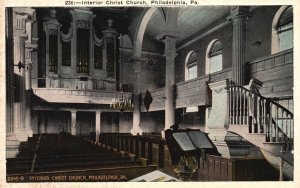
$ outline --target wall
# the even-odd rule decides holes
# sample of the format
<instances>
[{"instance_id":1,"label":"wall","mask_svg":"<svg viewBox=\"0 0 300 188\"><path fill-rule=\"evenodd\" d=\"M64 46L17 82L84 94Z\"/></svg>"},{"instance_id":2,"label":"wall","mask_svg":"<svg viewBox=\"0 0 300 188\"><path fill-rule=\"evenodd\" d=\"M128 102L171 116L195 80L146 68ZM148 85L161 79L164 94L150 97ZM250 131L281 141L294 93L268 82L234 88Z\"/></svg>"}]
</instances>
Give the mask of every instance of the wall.
<instances>
[{"instance_id":1,"label":"wall","mask_svg":"<svg viewBox=\"0 0 300 188\"><path fill-rule=\"evenodd\" d=\"M161 111L157 111L159 112L149 112L141 113L141 127L144 133L151 133L153 132L158 133L164 130L164 113ZM119 128L119 132L122 133L130 133L132 126L133 121L132 118L132 113L128 113L124 112L121 114L120 115Z\"/></svg>"},{"instance_id":2,"label":"wall","mask_svg":"<svg viewBox=\"0 0 300 188\"><path fill-rule=\"evenodd\" d=\"M209 44L212 40L217 39L221 42L223 50L223 69L225 69L229 67L231 67L232 59L232 24L229 23L218 30L213 32L210 34L196 41L179 51L178 52L178 56L176 59L176 82L184 81L185 65L185 61L186 57L190 51L193 51L197 53L198 78L200 76L206 75L205 74L205 70L206 54L207 48Z\"/></svg>"},{"instance_id":3,"label":"wall","mask_svg":"<svg viewBox=\"0 0 300 188\"><path fill-rule=\"evenodd\" d=\"M246 46L247 52L247 56L246 61L250 61L261 57L266 56L271 54L271 41L272 25L273 19L276 13L279 8L279 6L265 6L263 7L259 7L253 10L252 15L248 20L247 25L246 31L247 33L247 42ZM261 45L259 46L254 45L254 41L261 41Z\"/></svg>"},{"instance_id":4,"label":"wall","mask_svg":"<svg viewBox=\"0 0 300 188\"><path fill-rule=\"evenodd\" d=\"M150 133L154 132L155 133L159 133L164 130L164 123L165 119L164 115L164 111L158 111L156 112L149 112L141 113L141 127L145 134L146 133Z\"/></svg>"},{"instance_id":5,"label":"wall","mask_svg":"<svg viewBox=\"0 0 300 188\"><path fill-rule=\"evenodd\" d=\"M201 131L205 131L205 107L199 107L198 112L185 112L186 109L177 109L181 111L181 115L182 121L180 125L180 128L185 129L189 128L192 129L200 129Z\"/></svg>"},{"instance_id":6,"label":"wall","mask_svg":"<svg viewBox=\"0 0 300 188\"><path fill-rule=\"evenodd\" d=\"M78 111L76 115L76 124L77 128L76 133L78 135L90 135L90 132L95 132L95 113L93 112L82 112Z\"/></svg>"},{"instance_id":7,"label":"wall","mask_svg":"<svg viewBox=\"0 0 300 188\"><path fill-rule=\"evenodd\" d=\"M126 112L122 112L124 113L119 113L120 117L119 118L120 122L119 120L119 133L129 133L132 128L133 122L133 117L132 113Z\"/></svg>"},{"instance_id":8,"label":"wall","mask_svg":"<svg viewBox=\"0 0 300 188\"><path fill-rule=\"evenodd\" d=\"M58 133L64 130L65 131L67 132L68 131L70 127L71 117L70 112L58 111L33 111L37 117L33 117L34 121L32 122L33 128L34 133Z\"/></svg>"},{"instance_id":9,"label":"wall","mask_svg":"<svg viewBox=\"0 0 300 188\"><path fill-rule=\"evenodd\" d=\"M118 117L119 113L113 112L115 113L107 112L102 112L101 115L101 121L100 134L103 133L118 133L119 131L119 119Z\"/></svg>"},{"instance_id":10,"label":"wall","mask_svg":"<svg viewBox=\"0 0 300 188\"><path fill-rule=\"evenodd\" d=\"M165 78L165 60L162 56L162 55L151 53L146 52L142 54L143 58L152 59L150 60L153 62L153 66L147 66L146 62L141 64L141 74L140 72L141 78L140 76L141 81L140 83L141 91L144 92L148 89L149 91L154 89L163 87L164 86ZM122 83L133 84L135 80L134 73L134 62L130 61L132 57L132 50L120 50L120 79Z\"/></svg>"}]
</instances>

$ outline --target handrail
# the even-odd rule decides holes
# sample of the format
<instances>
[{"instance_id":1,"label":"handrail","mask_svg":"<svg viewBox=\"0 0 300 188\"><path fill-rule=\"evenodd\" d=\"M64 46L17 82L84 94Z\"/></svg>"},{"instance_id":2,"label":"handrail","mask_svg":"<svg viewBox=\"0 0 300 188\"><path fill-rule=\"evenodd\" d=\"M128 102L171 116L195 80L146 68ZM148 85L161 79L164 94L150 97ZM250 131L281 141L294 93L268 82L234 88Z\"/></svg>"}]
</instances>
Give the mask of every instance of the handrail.
<instances>
[{"instance_id":1,"label":"handrail","mask_svg":"<svg viewBox=\"0 0 300 188\"><path fill-rule=\"evenodd\" d=\"M237 125L240 124L245 125L249 125L249 133L262 133L266 134L266 142L284 142L290 150L293 146L294 130L293 113L283 106L270 99L260 95L259 93L256 93L242 86L233 85L229 85L227 88L229 92L229 124Z\"/></svg>"},{"instance_id":2,"label":"handrail","mask_svg":"<svg viewBox=\"0 0 300 188\"><path fill-rule=\"evenodd\" d=\"M291 115L293 119L293 113L283 106L278 103L277 103L269 98L267 98L261 95L259 95L250 90L245 88L246 87L241 86L237 86L233 85L232 86L228 86L227 89L234 88L240 88L254 95L256 95L263 99L264 99L269 102L270 102L275 105L278 106Z\"/></svg>"}]
</instances>

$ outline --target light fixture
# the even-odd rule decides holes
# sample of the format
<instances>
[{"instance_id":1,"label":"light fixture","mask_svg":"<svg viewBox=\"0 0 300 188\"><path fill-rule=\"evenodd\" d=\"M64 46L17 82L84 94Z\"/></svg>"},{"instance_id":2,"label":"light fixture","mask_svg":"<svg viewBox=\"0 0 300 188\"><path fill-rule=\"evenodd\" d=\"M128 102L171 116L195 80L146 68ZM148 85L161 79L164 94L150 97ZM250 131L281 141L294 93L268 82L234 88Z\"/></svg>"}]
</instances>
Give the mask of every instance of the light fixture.
<instances>
[{"instance_id":1,"label":"light fixture","mask_svg":"<svg viewBox=\"0 0 300 188\"><path fill-rule=\"evenodd\" d=\"M112 104L109 106L112 108L118 110L122 112L126 111L130 111L134 109L133 108L134 104L133 105L132 99L128 98L124 98L123 92L120 98L114 98Z\"/></svg>"},{"instance_id":2,"label":"light fixture","mask_svg":"<svg viewBox=\"0 0 300 188\"><path fill-rule=\"evenodd\" d=\"M21 71L22 68L26 70L27 70L31 69L31 65L29 64L22 63L20 60L19 63L16 65L13 66L17 66L19 70L20 73Z\"/></svg>"}]
</instances>

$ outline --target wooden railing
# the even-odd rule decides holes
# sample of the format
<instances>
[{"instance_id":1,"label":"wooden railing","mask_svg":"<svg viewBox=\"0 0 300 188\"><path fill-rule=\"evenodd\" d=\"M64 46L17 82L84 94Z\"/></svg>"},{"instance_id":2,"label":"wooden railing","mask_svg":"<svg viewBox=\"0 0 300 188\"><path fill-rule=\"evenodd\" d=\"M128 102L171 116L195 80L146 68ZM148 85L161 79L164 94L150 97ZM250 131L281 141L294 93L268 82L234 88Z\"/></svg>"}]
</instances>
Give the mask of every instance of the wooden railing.
<instances>
[{"instance_id":1,"label":"wooden railing","mask_svg":"<svg viewBox=\"0 0 300 188\"><path fill-rule=\"evenodd\" d=\"M164 140L161 141L160 134L146 134L142 136L133 136L129 133L102 133L99 137L100 143L102 147L122 153L132 156L138 160L146 160L148 165L155 165L159 168L162 168L166 167L171 166L171 158L170 158L167 146Z\"/></svg>"},{"instance_id":2,"label":"wooden railing","mask_svg":"<svg viewBox=\"0 0 300 188\"><path fill-rule=\"evenodd\" d=\"M266 134L266 142L283 142L287 144L288 148L285 149L293 149L294 128L293 113L286 108L270 99L262 96L251 91L241 86L233 86L235 85L229 87L229 124L234 125L249 125L249 133L262 133Z\"/></svg>"}]
</instances>

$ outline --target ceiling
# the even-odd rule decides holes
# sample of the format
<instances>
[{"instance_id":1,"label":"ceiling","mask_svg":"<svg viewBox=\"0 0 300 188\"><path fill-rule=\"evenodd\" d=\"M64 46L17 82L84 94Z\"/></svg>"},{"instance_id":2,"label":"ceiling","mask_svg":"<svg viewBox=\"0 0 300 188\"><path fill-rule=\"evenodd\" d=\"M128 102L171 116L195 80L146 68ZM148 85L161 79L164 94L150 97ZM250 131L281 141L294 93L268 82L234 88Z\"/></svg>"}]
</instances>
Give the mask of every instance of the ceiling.
<instances>
[{"instance_id":1,"label":"ceiling","mask_svg":"<svg viewBox=\"0 0 300 188\"><path fill-rule=\"evenodd\" d=\"M179 11L179 16L177 20L177 28L176 32L178 32L181 36L177 42L180 42L198 32L204 29L212 23L223 17L228 16L230 12L230 6L189 6L185 7L181 7ZM161 15L158 9L152 16L146 28L145 35L155 38L162 32L164 23Z\"/></svg>"}]
</instances>

